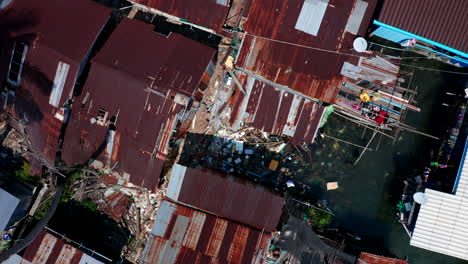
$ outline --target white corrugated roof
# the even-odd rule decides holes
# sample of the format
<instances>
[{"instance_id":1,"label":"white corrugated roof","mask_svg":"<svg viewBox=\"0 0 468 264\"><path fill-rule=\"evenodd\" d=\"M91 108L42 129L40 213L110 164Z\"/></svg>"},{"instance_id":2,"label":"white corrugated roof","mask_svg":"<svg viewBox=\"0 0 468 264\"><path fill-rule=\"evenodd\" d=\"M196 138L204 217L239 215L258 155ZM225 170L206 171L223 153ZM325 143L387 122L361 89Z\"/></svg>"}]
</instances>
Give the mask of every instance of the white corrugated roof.
<instances>
[{"instance_id":1,"label":"white corrugated roof","mask_svg":"<svg viewBox=\"0 0 468 264\"><path fill-rule=\"evenodd\" d=\"M460 167L455 188L454 187L455 194L450 194L428 189L424 190L428 198L428 203L421 206L420 210L410 243L410 245L459 258L468 260L468 159L466 152L468 148L468 144L465 144L465 152Z\"/></svg>"}]
</instances>

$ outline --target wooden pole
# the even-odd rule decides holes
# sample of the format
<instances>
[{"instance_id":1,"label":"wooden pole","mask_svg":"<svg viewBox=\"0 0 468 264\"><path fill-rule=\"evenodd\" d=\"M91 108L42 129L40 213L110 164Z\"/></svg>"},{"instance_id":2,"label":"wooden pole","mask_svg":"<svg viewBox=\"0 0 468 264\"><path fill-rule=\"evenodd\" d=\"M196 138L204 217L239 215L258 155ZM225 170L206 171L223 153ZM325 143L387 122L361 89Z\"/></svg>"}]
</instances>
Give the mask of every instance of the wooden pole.
<instances>
[{"instance_id":1,"label":"wooden pole","mask_svg":"<svg viewBox=\"0 0 468 264\"><path fill-rule=\"evenodd\" d=\"M428 137L436 140L440 140L441 139L437 137L423 132L417 130L406 125L402 123L398 124L400 125L394 126L404 131L408 131L416 134Z\"/></svg>"},{"instance_id":2,"label":"wooden pole","mask_svg":"<svg viewBox=\"0 0 468 264\"><path fill-rule=\"evenodd\" d=\"M363 150L358 158L355 162L354 165L356 165L362 157L364 154L366 150L369 146L377 133L377 130L375 130L371 138L367 144L366 147L367 148Z\"/></svg>"},{"instance_id":3,"label":"wooden pole","mask_svg":"<svg viewBox=\"0 0 468 264\"><path fill-rule=\"evenodd\" d=\"M357 147L361 148L365 150L373 151L373 149L367 148L363 146L359 145L343 140L330 136L329 136L325 134L319 134L322 135L325 137L330 138L337 141L341 142Z\"/></svg>"},{"instance_id":4,"label":"wooden pole","mask_svg":"<svg viewBox=\"0 0 468 264\"><path fill-rule=\"evenodd\" d=\"M363 125L363 126L383 135L392 139L394 139L394 137L392 136L377 130L372 127L371 127L366 124L365 123L354 120L353 120L350 118L336 112L332 112L335 114L350 121L355 123L359 125Z\"/></svg>"}]
</instances>

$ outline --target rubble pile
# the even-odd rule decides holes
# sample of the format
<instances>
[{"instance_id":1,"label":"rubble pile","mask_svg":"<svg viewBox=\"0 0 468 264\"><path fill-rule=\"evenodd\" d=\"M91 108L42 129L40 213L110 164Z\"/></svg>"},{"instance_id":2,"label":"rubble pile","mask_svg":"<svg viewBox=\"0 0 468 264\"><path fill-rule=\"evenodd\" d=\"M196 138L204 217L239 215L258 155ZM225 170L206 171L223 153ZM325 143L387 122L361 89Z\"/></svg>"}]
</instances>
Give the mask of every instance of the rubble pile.
<instances>
[{"instance_id":1,"label":"rubble pile","mask_svg":"<svg viewBox=\"0 0 468 264\"><path fill-rule=\"evenodd\" d=\"M301 180L306 177L308 172L304 168L306 163L310 162L312 155L307 146L297 146L288 142L286 138L271 135L251 127L247 127L238 131L234 132L224 129L219 130L215 136L195 134L187 134L181 154L179 163L186 166L197 168L206 167L218 170L257 182L261 182L277 190L282 191L286 186L287 180L294 180L299 185L305 185L301 184Z\"/></svg>"},{"instance_id":2,"label":"rubble pile","mask_svg":"<svg viewBox=\"0 0 468 264\"><path fill-rule=\"evenodd\" d=\"M128 181L128 175L122 175L117 172L103 170L98 173L91 171L85 170L83 176L73 184L72 190L75 193L73 198L79 201L88 199L94 202L97 206L98 210L108 215L124 227L129 230L134 237L135 242L126 246L122 253L129 260L138 260L147 241L150 235L156 213L168 187L162 185L155 194L149 190L135 185Z\"/></svg>"},{"instance_id":3,"label":"rubble pile","mask_svg":"<svg viewBox=\"0 0 468 264\"><path fill-rule=\"evenodd\" d=\"M8 132L8 133L4 140L2 144L2 147L6 148L11 150L15 156L19 157L20 156L24 158L28 157L27 156L28 148L23 136L19 134L16 130L12 129Z\"/></svg>"}]
</instances>

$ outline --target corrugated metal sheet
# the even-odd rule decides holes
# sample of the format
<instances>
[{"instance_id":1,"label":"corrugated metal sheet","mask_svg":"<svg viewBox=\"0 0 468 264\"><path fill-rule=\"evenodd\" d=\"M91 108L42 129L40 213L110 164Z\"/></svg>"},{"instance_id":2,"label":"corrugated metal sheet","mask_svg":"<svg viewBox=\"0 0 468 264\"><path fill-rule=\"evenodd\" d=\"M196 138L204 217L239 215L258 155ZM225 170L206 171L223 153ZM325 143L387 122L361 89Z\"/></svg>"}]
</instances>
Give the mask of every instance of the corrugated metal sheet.
<instances>
[{"instance_id":1,"label":"corrugated metal sheet","mask_svg":"<svg viewBox=\"0 0 468 264\"><path fill-rule=\"evenodd\" d=\"M340 55L318 51L310 49L297 47L282 43L274 42L260 38L247 35L244 41L237 65L272 82L288 87L305 95L314 98L330 103L333 103L338 92L338 85L340 81L340 69L344 61Z\"/></svg>"},{"instance_id":2,"label":"corrugated metal sheet","mask_svg":"<svg viewBox=\"0 0 468 264\"><path fill-rule=\"evenodd\" d=\"M32 264L32 263L24 259L20 256L16 254L14 254L7 260L2 263L3 264Z\"/></svg>"},{"instance_id":3,"label":"corrugated metal sheet","mask_svg":"<svg viewBox=\"0 0 468 264\"><path fill-rule=\"evenodd\" d=\"M235 130L239 129L242 122L250 124L254 127L275 135L290 136L292 142L297 143L305 142L309 143L313 142L322 117L324 108L315 102L282 90L252 77L239 72L237 76L246 91L246 94L239 94L234 103L230 118L231 127Z\"/></svg>"},{"instance_id":4,"label":"corrugated metal sheet","mask_svg":"<svg viewBox=\"0 0 468 264\"><path fill-rule=\"evenodd\" d=\"M26 248L26 249L22 257L23 259L21 263L26 263L30 262L36 264L54 263L59 264L103 264L103 262L97 260L87 255L82 251L68 244L54 236L44 231Z\"/></svg>"},{"instance_id":5,"label":"corrugated metal sheet","mask_svg":"<svg viewBox=\"0 0 468 264\"><path fill-rule=\"evenodd\" d=\"M73 1L53 0L38 1L30 0L15 0L10 6L0 13L0 31L5 35L1 38L2 53L0 57L0 67L3 73L0 79L5 81L14 41L22 42L28 45L25 62L23 66L20 89L16 89L16 99L13 106L9 109L12 114L21 119L26 117L28 122L26 127L31 141L38 151L52 164L55 160L55 155L57 151L58 137L62 123L53 116L59 111L55 106L62 106L72 91L77 77L80 65L109 16L110 10L92 1L84 0ZM62 62L69 65L67 78L61 80L63 87L60 98L54 98L52 106L49 102L57 67Z\"/></svg>"},{"instance_id":6,"label":"corrugated metal sheet","mask_svg":"<svg viewBox=\"0 0 468 264\"><path fill-rule=\"evenodd\" d=\"M176 17L183 19L188 22L208 28L220 33L222 32L222 27L229 11L229 6L221 3L228 1L222 1L218 4L219 0L192 0L188 1L184 0L173 0L169 1L165 0L130 0L132 1L163 12Z\"/></svg>"},{"instance_id":7,"label":"corrugated metal sheet","mask_svg":"<svg viewBox=\"0 0 468 264\"><path fill-rule=\"evenodd\" d=\"M81 96L76 100L65 138L63 158L69 164L77 162L83 163L92 158L100 161L103 166L116 166L121 171L129 174L132 183L152 190L156 189L164 161L169 151L168 144L178 117L186 108L192 95L197 88L204 72L213 57L215 50L177 34L172 34L168 37L153 33L151 25L134 20L124 19L116 29L92 63L89 75ZM114 142L113 153L105 153L109 128L109 121L114 115L117 119ZM99 112L106 112L107 120L99 126Z\"/></svg>"},{"instance_id":8,"label":"corrugated metal sheet","mask_svg":"<svg viewBox=\"0 0 468 264\"><path fill-rule=\"evenodd\" d=\"M424 190L428 198L428 203L421 206L411 240L410 245L418 247L459 258L468 260L468 199L466 198L429 189Z\"/></svg>"},{"instance_id":9,"label":"corrugated metal sheet","mask_svg":"<svg viewBox=\"0 0 468 264\"><path fill-rule=\"evenodd\" d=\"M400 260L398 259L385 257L372 254L363 252L364 253L361 253L358 260L356 264L406 264L409 263L405 260Z\"/></svg>"},{"instance_id":10,"label":"corrugated metal sheet","mask_svg":"<svg viewBox=\"0 0 468 264\"><path fill-rule=\"evenodd\" d=\"M360 80L364 80L388 87L389 88L394 88L397 80L400 69L399 64L399 59L394 59L392 60L382 57L379 53L375 53L370 56L365 58L361 57L356 65L346 62L343 65L341 72L342 75L349 78L357 81Z\"/></svg>"},{"instance_id":11,"label":"corrugated metal sheet","mask_svg":"<svg viewBox=\"0 0 468 264\"><path fill-rule=\"evenodd\" d=\"M300 13L295 26L295 29L302 31L314 36L317 36L325 14L326 10L328 6L329 0L304 0L304 2Z\"/></svg>"},{"instance_id":12,"label":"corrugated metal sheet","mask_svg":"<svg viewBox=\"0 0 468 264\"><path fill-rule=\"evenodd\" d=\"M455 194L450 194L428 189L424 190L428 198L428 202L421 206L410 243L410 245L418 247L459 258L468 260L468 156L464 153L460 166L456 185L454 188ZM465 153L468 147L468 143L465 145Z\"/></svg>"},{"instance_id":13,"label":"corrugated metal sheet","mask_svg":"<svg viewBox=\"0 0 468 264\"><path fill-rule=\"evenodd\" d=\"M320 24L320 28L316 37L295 28L304 3L302 0L258 0L253 2L244 29L249 34L245 39L237 61L237 65L263 77L272 82L288 87L305 95L330 103L334 103L338 90L338 85L340 77L340 70L345 60L355 63L356 59L348 56L344 57L340 55L287 44L285 42L336 51L351 53L352 41L356 35L345 30L357 2L362 0L345 1L330 0ZM358 28L357 33L363 35L369 24L376 4L376 0L369 0L360 24L352 27ZM276 42L268 39L278 40L283 42ZM275 21L270 20L275 16Z\"/></svg>"},{"instance_id":14,"label":"corrugated metal sheet","mask_svg":"<svg viewBox=\"0 0 468 264\"><path fill-rule=\"evenodd\" d=\"M199 263L227 263L231 264L246 263L252 263L256 259L258 254L262 254L267 251L271 235L267 233L256 230L206 214L172 202L164 200L161 206L174 208L170 214L171 224L156 227L165 221L159 220L161 211L158 212L153 230L164 229L166 235L162 236L153 234L145 248L142 259L144 264ZM165 212L163 218L166 220L167 216ZM179 241L183 237L182 243Z\"/></svg>"},{"instance_id":15,"label":"corrugated metal sheet","mask_svg":"<svg viewBox=\"0 0 468 264\"><path fill-rule=\"evenodd\" d=\"M437 0L388 0L383 2L382 8L377 20L383 23L412 33L464 52L468 53L468 19L468 3L464 0L447 0L443 1Z\"/></svg>"},{"instance_id":16,"label":"corrugated metal sheet","mask_svg":"<svg viewBox=\"0 0 468 264\"><path fill-rule=\"evenodd\" d=\"M177 196L171 196L172 191L167 192L168 198L235 221L246 224L250 226L268 231L275 231L281 215L284 202L283 198L268 191L257 185L245 182L235 178L227 176L215 170L186 168L185 174L182 181L179 174L172 174L169 183L168 190L179 189L180 191ZM175 164L173 168L184 167L179 164Z\"/></svg>"},{"instance_id":17,"label":"corrugated metal sheet","mask_svg":"<svg viewBox=\"0 0 468 264\"><path fill-rule=\"evenodd\" d=\"M357 35L363 20L366 14L366 9L367 11L368 4L366 1L358 0L355 5L346 25L345 31L350 32L350 33L356 35Z\"/></svg>"}]
</instances>

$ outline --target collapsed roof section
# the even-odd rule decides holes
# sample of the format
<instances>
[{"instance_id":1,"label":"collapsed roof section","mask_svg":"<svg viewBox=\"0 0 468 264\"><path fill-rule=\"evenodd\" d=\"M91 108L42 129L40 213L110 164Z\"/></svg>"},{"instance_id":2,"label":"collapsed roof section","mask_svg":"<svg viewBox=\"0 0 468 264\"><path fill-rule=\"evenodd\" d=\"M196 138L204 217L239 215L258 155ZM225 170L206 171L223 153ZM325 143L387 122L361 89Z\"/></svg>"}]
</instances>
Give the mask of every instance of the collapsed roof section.
<instances>
[{"instance_id":1,"label":"collapsed roof section","mask_svg":"<svg viewBox=\"0 0 468 264\"><path fill-rule=\"evenodd\" d=\"M3 48L0 55L0 70L4 73L0 78L1 82L8 85L11 89L1 91L0 101L2 109L8 111L23 122L32 144L50 164L54 163L58 145L58 139L65 114L62 108L66 101L71 97L75 83L83 68L85 60L89 53L92 46L111 13L109 9L89 0L79 0L71 2L62 0L46 0L42 1L26 0L15 0L0 12L0 40Z\"/></svg>"},{"instance_id":2,"label":"collapsed roof section","mask_svg":"<svg viewBox=\"0 0 468 264\"><path fill-rule=\"evenodd\" d=\"M272 83L261 81L241 71L237 71L237 77L245 90L245 93L238 93L234 103L230 117L230 125L235 130L241 128L241 123L247 123L258 129L272 134L291 137L291 142L299 144L305 142L312 143L319 127L324 113L324 107L311 100L299 94L295 93L279 88Z\"/></svg>"},{"instance_id":3,"label":"collapsed roof section","mask_svg":"<svg viewBox=\"0 0 468 264\"><path fill-rule=\"evenodd\" d=\"M134 20L124 19L116 29L92 63L89 75L81 96L76 99L65 137L63 159L68 163L84 163L91 159L93 167L115 169L123 173L132 183L154 191L157 187L160 175L169 150L169 141L178 120L182 118L187 107L215 53L213 49L177 34L172 34L167 37L153 32L151 25Z\"/></svg>"}]
</instances>

